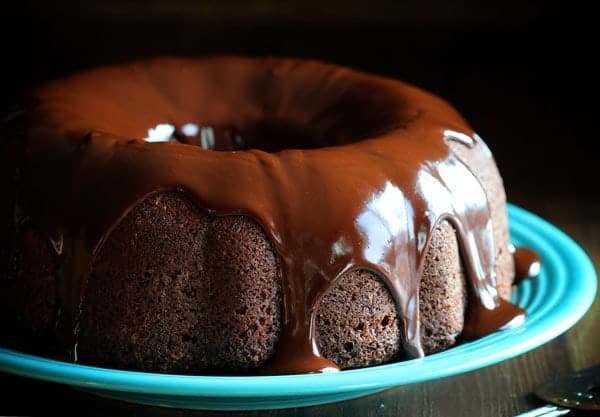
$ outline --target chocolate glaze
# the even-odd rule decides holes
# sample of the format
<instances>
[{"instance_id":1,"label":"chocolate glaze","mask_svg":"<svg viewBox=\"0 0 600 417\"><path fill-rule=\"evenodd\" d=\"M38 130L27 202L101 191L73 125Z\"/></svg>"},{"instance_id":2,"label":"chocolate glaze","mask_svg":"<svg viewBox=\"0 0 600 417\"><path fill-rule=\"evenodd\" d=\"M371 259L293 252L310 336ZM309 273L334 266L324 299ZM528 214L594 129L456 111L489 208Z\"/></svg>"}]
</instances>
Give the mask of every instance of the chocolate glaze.
<instances>
[{"instance_id":1,"label":"chocolate glaze","mask_svg":"<svg viewBox=\"0 0 600 417\"><path fill-rule=\"evenodd\" d=\"M19 208L48 236L60 260L61 271L58 283L60 310L58 325L65 343L76 359L77 325L90 264L112 229L129 210L148 195L163 190L180 190L214 215L242 214L253 217L263 226L281 260L284 278L281 283L283 327L275 357L263 368L266 373L316 372L338 368L320 355L315 333L315 309L321 296L343 272L359 267L374 271L385 280L397 302L402 321L405 350L412 356L422 356L419 327L419 281L431 233L439 222L446 219L456 228L472 293L464 334L470 338L486 335L522 316L525 312L498 297L494 272L495 252L489 206L481 184L465 164L450 149L451 140L473 148L482 141L450 106L434 96L397 81L366 75L335 66L297 60L224 58L208 60L161 59L89 71L50 84L34 92L38 104L26 113L26 147L20 187ZM149 143L144 141L149 129L160 123L173 124L175 142ZM214 129L213 151L201 148L195 129L182 128L189 123Z\"/></svg>"},{"instance_id":2,"label":"chocolate glaze","mask_svg":"<svg viewBox=\"0 0 600 417\"><path fill-rule=\"evenodd\" d=\"M515 283L517 283L524 279L536 276L539 273L541 265L541 260L538 254L530 249L523 247L518 247L514 249L513 255L515 262Z\"/></svg>"}]
</instances>

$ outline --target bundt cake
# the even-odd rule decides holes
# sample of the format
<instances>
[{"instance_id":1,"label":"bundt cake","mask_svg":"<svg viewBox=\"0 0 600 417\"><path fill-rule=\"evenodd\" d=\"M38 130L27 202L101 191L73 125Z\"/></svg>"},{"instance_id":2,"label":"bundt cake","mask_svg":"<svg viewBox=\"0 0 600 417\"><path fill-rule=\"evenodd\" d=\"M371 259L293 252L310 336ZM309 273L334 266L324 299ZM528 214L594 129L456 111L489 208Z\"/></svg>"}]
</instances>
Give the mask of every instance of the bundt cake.
<instances>
[{"instance_id":1,"label":"bundt cake","mask_svg":"<svg viewBox=\"0 0 600 417\"><path fill-rule=\"evenodd\" d=\"M524 317L524 311L508 302L515 268L510 248L503 183L488 147L455 110L443 100L403 82L314 61L268 58L219 57L199 59L160 58L87 70L30 91L20 110L5 117L1 129L2 150L0 308L5 344L66 360L121 369L191 374L294 373L356 368L423 356L503 328Z\"/></svg>"}]
</instances>

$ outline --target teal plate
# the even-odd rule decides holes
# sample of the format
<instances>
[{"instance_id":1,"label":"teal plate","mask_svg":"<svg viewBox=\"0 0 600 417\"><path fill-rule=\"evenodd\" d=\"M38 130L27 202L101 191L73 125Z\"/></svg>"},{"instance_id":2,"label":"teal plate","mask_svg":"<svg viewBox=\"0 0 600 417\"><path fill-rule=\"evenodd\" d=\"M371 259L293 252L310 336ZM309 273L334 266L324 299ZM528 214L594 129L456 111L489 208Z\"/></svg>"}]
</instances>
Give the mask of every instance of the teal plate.
<instances>
[{"instance_id":1,"label":"teal plate","mask_svg":"<svg viewBox=\"0 0 600 417\"><path fill-rule=\"evenodd\" d=\"M60 362L0 348L0 371L73 386L105 397L145 404L193 409L241 410L287 408L320 404L359 397L396 386L446 377L497 363L528 351L553 339L574 325L592 305L597 288L597 278L590 259L574 241L548 222L512 204L508 209L513 243L535 249L541 257L543 264L539 277L521 282L513 296L513 301L527 310L528 318L520 327L496 333L427 357L393 364L333 373L278 376L227 377L170 375L113 370Z\"/></svg>"}]
</instances>

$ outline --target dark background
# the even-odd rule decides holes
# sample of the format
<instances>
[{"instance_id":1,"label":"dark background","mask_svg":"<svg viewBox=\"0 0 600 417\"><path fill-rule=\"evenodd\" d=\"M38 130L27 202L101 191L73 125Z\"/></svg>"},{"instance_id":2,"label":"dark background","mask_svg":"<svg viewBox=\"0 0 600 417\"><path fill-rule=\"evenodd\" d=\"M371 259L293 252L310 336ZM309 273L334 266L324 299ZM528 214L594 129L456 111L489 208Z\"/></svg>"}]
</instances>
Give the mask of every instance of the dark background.
<instances>
[{"instance_id":1,"label":"dark background","mask_svg":"<svg viewBox=\"0 0 600 417\"><path fill-rule=\"evenodd\" d=\"M573 236L586 250L598 269L600 262L600 192L597 180L598 154L598 68L593 62L600 51L594 12L575 3L478 1L341 1L273 1L259 0L213 1L179 0L170 1L112 0L103 1L37 0L2 6L0 10L0 37L3 43L0 71L0 109L9 109L23 89L82 68L157 55L194 56L212 54L281 55L316 58L383 75L400 78L438 94L453 103L491 147L504 178L509 201L537 213ZM427 416L470 415L511 415L537 405L530 393L535 385L559 373L599 363L600 303L598 295L590 312L574 328L551 343L509 361L468 374L397 389L361 400L267 415L413 415L414 409ZM165 410L137 408L103 401L55 386L2 375L0 379L13 387L6 394L5 412L39 414L55 411L62 415L88 404L88 414L136 415L141 414L174 415ZM20 393L38 391L39 401L19 401Z\"/></svg>"},{"instance_id":2,"label":"dark background","mask_svg":"<svg viewBox=\"0 0 600 417\"><path fill-rule=\"evenodd\" d=\"M51 1L31 0L3 7L2 30L6 45L2 67L2 101L7 104L25 87L81 68L156 55L180 55L191 56L211 54L288 55L321 59L406 80L446 98L460 110L494 151L507 185L509 198L517 203L523 201L517 184L526 183L551 198L572 199L574 193L596 192L594 153L590 148L597 135L597 70L590 61L599 51L593 12L572 3L478 1L474 0L421 2L373 1L198 1L194 0L158 1L127 0L85 1L61 0ZM546 181L546 170L561 170L556 182ZM534 170L530 168L533 159L540 161ZM558 166L542 163L549 160L558 161Z\"/></svg>"}]
</instances>

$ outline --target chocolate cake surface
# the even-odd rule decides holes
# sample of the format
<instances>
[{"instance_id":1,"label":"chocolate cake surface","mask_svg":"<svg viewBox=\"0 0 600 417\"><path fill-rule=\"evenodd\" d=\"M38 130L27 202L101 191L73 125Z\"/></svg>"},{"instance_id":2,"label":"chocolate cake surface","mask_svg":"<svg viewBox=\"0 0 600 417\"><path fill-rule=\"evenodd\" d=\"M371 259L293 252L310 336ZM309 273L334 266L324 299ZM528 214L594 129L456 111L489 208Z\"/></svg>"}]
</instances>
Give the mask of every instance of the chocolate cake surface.
<instances>
[{"instance_id":1,"label":"chocolate cake surface","mask_svg":"<svg viewBox=\"0 0 600 417\"><path fill-rule=\"evenodd\" d=\"M23 340L32 339L66 359L116 368L178 373L298 373L361 367L421 356L451 347L460 339L476 338L504 327L525 312L508 302L514 274L502 181L488 147L456 111L443 100L405 83L315 61L223 57L199 59L162 58L88 70L32 90L27 108L3 122L3 191L9 196L3 204L1 302L2 322Z\"/></svg>"}]
</instances>

